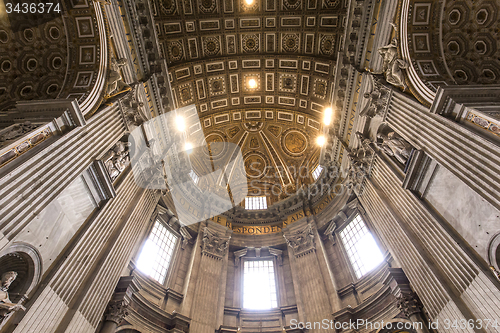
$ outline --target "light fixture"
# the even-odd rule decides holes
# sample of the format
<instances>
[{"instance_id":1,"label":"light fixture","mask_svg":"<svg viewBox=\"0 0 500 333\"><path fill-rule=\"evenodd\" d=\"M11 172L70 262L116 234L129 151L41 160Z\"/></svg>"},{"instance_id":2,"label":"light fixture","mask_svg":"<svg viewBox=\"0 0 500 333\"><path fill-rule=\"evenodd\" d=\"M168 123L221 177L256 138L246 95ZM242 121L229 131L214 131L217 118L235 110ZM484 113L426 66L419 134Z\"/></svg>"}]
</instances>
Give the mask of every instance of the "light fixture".
<instances>
[{"instance_id":1,"label":"light fixture","mask_svg":"<svg viewBox=\"0 0 500 333\"><path fill-rule=\"evenodd\" d=\"M251 6L254 2L254 0L245 0L246 5Z\"/></svg>"},{"instance_id":2,"label":"light fixture","mask_svg":"<svg viewBox=\"0 0 500 333\"><path fill-rule=\"evenodd\" d=\"M184 149L188 155L189 154L192 153L193 147L193 146L190 142L186 142L184 148Z\"/></svg>"},{"instance_id":3,"label":"light fixture","mask_svg":"<svg viewBox=\"0 0 500 333\"><path fill-rule=\"evenodd\" d=\"M182 132L184 131L186 126L185 125L184 118L181 116L177 116L175 120L177 128L178 131Z\"/></svg>"},{"instance_id":4,"label":"light fixture","mask_svg":"<svg viewBox=\"0 0 500 333\"><path fill-rule=\"evenodd\" d=\"M249 79L247 83L247 87L250 89L254 89L257 88L257 81L255 79L251 78L252 79Z\"/></svg>"},{"instance_id":5,"label":"light fixture","mask_svg":"<svg viewBox=\"0 0 500 333\"><path fill-rule=\"evenodd\" d=\"M318 146L322 147L326 142L326 137L323 135L321 135L317 137L316 142Z\"/></svg>"},{"instance_id":6,"label":"light fixture","mask_svg":"<svg viewBox=\"0 0 500 333\"><path fill-rule=\"evenodd\" d=\"M332 120L333 111L331 107L329 107L324 110L324 114L323 121L324 125L329 126L331 124Z\"/></svg>"}]
</instances>

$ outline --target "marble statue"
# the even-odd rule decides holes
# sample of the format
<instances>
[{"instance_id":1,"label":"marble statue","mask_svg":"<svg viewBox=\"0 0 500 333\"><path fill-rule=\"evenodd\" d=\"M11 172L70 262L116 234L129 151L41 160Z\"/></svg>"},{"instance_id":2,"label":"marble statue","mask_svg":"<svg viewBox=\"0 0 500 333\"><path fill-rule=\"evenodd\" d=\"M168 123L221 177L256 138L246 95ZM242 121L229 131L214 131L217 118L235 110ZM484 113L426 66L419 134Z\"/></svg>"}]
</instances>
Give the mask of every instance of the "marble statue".
<instances>
[{"instance_id":1,"label":"marble statue","mask_svg":"<svg viewBox=\"0 0 500 333\"><path fill-rule=\"evenodd\" d=\"M399 162L405 165L409 158L412 148L410 144L405 140L394 132L390 132L388 135L380 133L376 136L379 141L379 146L387 155L395 157Z\"/></svg>"},{"instance_id":2,"label":"marble statue","mask_svg":"<svg viewBox=\"0 0 500 333\"><path fill-rule=\"evenodd\" d=\"M129 85L124 82L121 74L120 70L127 62L127 58L122 58L117 60L111 57L111 64L108 76L108 84L106 92L106 95L109 96L116 94L122 91L127 90L127 91L131 89Z\"/></svg>"},{"instance_id":3,"label":"marble statue","mask_svg":"<svg viewBox=\"0 0 500 333\"><path fill-rule=\"evenodd\" d=\"M1 276L0 297L0 324L3 320L3 319L13 312L21 309L24 310L26 309L23 306L19 304L12 303L9 297L8 289L12 283L17 277L17 272L10 271L5 273Z\"/></svg>"},{"instance_id":4,"label":"marble statue","mask_svg":"<svg viewBox=\"0 0 500 333\"><path fill-rule=\"evenodd\" d=\"M398 52L398 42L396 38L393 38L390 44L379 48L378 50L379 54L383 57L383 67L381 72L370 72L373 74L384 74L387 82L392 85L403 88L404 92L407 88L403 72L403 70L408 68L408 63L399 57ZM391 23L396 32L398 30L395 24Z\"/></svg>"}]
</instances>

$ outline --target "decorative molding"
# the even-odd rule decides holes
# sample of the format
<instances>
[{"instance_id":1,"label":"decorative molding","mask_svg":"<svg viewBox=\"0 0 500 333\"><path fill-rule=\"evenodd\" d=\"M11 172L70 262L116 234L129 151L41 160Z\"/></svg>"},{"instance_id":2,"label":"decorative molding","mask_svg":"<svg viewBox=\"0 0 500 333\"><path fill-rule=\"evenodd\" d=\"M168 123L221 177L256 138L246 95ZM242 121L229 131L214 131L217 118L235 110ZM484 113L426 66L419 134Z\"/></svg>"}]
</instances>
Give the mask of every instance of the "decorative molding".
<instances>
[{"instance_id":1,"label":"decorative molding","mask_svg":"<svg viewBox=\"0 0 500 333\"><path fill-rule=\"evenodd\" d=\"M268 249L270 254L276 257L278 265L281 266L283 265L282 255L283 251L277 249L271 248L269 247Z\"/></svg>"},{"instance_id":2,"label":"decorative molding","mask_svg":"<svg viewBox=\"0 0 500 333\"><path fill-rule=\"evenodd\" d=\"M241 261L241 257L245 256L247 254L248 250L248 248L244 248L244 249L237 251L234 252L235 262L235 266L238 267Z\"/></svg>"}]
</instances>

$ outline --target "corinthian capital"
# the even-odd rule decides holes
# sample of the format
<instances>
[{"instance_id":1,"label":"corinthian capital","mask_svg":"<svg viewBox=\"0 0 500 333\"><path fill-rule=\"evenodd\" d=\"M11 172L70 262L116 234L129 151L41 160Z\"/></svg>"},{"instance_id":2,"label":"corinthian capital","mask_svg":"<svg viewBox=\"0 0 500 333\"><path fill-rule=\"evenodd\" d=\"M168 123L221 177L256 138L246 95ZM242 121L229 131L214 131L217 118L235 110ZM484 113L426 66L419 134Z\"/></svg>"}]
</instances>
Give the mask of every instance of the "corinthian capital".
<instances>
[{"instance_id":1,"label":"corinthian capital","mask_svg":"<svg viewBox=\"0 0 500 333\"><path fill-rule=\"evenodd\" d=\"M201 244L202 250L202 254L219 260L223 259L227 252L230 236L223 235L217 232L213 231L208 227L204 227L203 231L202 246Z\"/></svg>"},{"instance_id":2,"label":"corinthian capital","mask_svg":"<svg viewBox=\"0 0 500 333\"><path fill-rule=\"evenodd\" d=\"M105 317L105 321L111 321L119 325L120 323L128 314L127 307L128 309L128 302L121 300L123 301L113 301L109 303L104 316Z\"/></svg>"},{"instance_id":3,"label":"corinthian capital","mask_svg":"<svg viewBox=\"0 0 500 333\"><path fill-rule=\"evenodd\" d=\"M315 237L313 228L313 224L309 223L303 229L293 233L284 233L283 235L288 245L293 251L296 257L302 256L312 252L315 250Z\"/></svg>"},{"instance_id":4,"label":"corinthian capital","mask_svg":"<svg viewBox=\"0 0 500 333\"><path fill-rule=\"evenodd\" d=\"M423 306L416 293L412 292L406 293L406 292L400 294L397 299L397 306L406 317L410 318L414 314L421 313Z\"/></svg>"}]
</instances>

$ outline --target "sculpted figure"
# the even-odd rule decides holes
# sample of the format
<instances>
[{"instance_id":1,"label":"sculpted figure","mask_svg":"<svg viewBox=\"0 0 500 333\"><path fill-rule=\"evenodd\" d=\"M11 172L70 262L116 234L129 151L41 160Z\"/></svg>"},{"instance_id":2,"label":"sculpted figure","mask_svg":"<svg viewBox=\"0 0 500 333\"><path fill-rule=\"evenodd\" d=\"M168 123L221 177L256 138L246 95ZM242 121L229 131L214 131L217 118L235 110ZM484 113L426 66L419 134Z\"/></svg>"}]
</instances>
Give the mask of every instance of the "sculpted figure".
<instances>
[{"instance_id":1,"label":"sculpted figure","mask_svg":"<svg viewBox=\"0 0 500 333\"><path fill-rule=\"evenodd\" d=\"M371 118L377 115L383 116L383 113L387 104L388 96L389 96L388 89L384 85L380 83L380 79L370 74L366 77L371 83L372 87L370 91L365 92L363 96L367 101L364 107L360 112L360 116L365 116Z\"/></svg>"},{"instance_id":2,"label":"sculpted figure","mask_svg":"<svg viewBox=\"0 0 500 333\"><path fill-rule=\"evenodd\" d=\"M126 107L125 114L126 120L129 126L130 130L131 131L143 124L145 120L143 116L140 113L139 108L143 109L144 103L140 102L136 103L130 103L130 105Z\"/></svg>"},{"instance_id":3,"label":"sculpted figure","mask_svg":"<svg viewBox=\"0 0 500 333\"><path fill-rule=\"evenodd\" d=\"M112 58L111 63L110 70L108 76L108 85L106 93L107 96L120 92L126 88L130 88L129 85L123 82L120 70L127 62L127 58L122 58L118 60Z\"/></svg>"},{"instance_id":4,"label":"sculpted figure","mask_svg":"<svg viewBox=\"0 0 500 333\"><path fill-rule=\"evenodd\" d=\"M130 161L129 152L130 142L125 142L119 141L103 156L103 161L109 174L111 179L113 180L117 178L119 174L123 171Z\"/></svg>"},{"instance_id":5,"label":"sculpted figure","mask_svg":"<svg viewBox=\"0 0 500 333\"><path fill-rule=\"evenodd\" d=\"M397 87L402 87L404 92L407 88L407 84L406 86L404 75L402 70L408 68L408 63L402 59L399 58L398 53L398 43L396 38L394 38L389 45L383 46L378 49L379 54L383 57L383 65L382 72L377 72L379 73L372 72L372 74L385 74L386 80L389 83ZM397 32L397 27L392 22L391 24Z\"/></svg>"},{"instance_id":6,"label":"sculpted figure","mask_svg":"<svg viewBox=\"0 0 500 333\"><path fill-rule=\"evenodd\" d=\"M10 299L7 291L11 284L16 278L18 274L14 271L10 271L5 273L1 276L0 297L0 324L4 318L12 312L20 310L20 309L25 310L25 308L21 305L12 303Z\"/></svg>"},{"instance_id":7,"label":"sculpted figure","mask_svg":"<svg viewBox=\"0 0 500 333\"><path fill-rule=\"evenodd\" d=\"M377 139L382 140L379 144L380 148L384 150L384 152L390 156L394 156L398 161L405 165L409 158L412 149L411 145L407 142L401 137L394 132L390 132L388 135L380 133L377 135Z\"/></svg>"}]
</instances>

